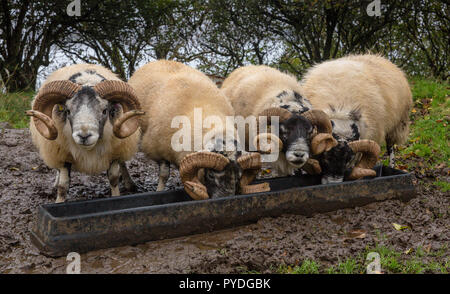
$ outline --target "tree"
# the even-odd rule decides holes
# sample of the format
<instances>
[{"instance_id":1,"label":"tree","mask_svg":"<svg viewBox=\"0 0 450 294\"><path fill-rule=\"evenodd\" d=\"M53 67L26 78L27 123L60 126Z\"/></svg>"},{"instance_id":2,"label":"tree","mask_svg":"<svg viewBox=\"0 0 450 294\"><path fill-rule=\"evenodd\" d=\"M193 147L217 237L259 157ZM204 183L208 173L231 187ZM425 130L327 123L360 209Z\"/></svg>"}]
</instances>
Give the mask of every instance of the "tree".
<instances>
[{"instance_id":1,"label":"tree","mask_svg":"<svg viewBox=\"0 0 450 294\"><path fill-rule=\"evenodd\" d=\"M34 88L39 67L46 66L50 63L49 56L51 49L55 42L66 34L68 26L73 23L75 19L67 16L66 12L67 4L60 1L1 0L0 5L0 74L7 91L13 92L30 88ZM79 19L83 18L90 12L86 10L86 14Z\"/></svg>"},{"instance_id":2,"label":"tree","mask_svg":"<svg viewBox=\"0 0 450 294\"><path fill-rule=\"evenodd\" d=\"M450 6L448 1L443 0L439 1L423 0L410 1L406 8L409 12L403 19L397 29L396 35L398 39L409 45L395 49L402 53L401 61L408 70L413 73L423 75L431 75L442 80L446 80L450 78Z\"/></svg>"},{"instance_id":3,"label":"tree","mask_svg":"<svg viewBox=\"0 0 450 294\"><path fill-rule=\"evenodd\" d=\"M99 63L112 70L125 80L131 76L139 64L150 59L181 59L185 57L181 51L186 48L185 41L187 33L181 24L189 2L176 0L157 0L149 1L135 0L133 1L103 1L99 6L96 12L92 14L90 18L73 26L69 37L58 42L58 46L74 60L80 60L90 63Z\"/></svg>"},{"instance_id":4,"label":"tree","mask_svg":"<svg viewBox=\"0 0 450 294\"><path fill-rule=\"evenodd\" d=\"M280 65L299 75L308 67L318 62L352 53L366 52L376 48L377 43L396 21L398 8L401 6L401 2L397 0L390 1L383 4L381 16L369 16L366 11L367 5L370 1L362 1L356 0L346 1L326 0L322 1L310 0L301 1L291 0L263 0L259 6L259 13L273 21L265 28L286 44L284 55L279 59Z\"/></svg>"}]
</instances>

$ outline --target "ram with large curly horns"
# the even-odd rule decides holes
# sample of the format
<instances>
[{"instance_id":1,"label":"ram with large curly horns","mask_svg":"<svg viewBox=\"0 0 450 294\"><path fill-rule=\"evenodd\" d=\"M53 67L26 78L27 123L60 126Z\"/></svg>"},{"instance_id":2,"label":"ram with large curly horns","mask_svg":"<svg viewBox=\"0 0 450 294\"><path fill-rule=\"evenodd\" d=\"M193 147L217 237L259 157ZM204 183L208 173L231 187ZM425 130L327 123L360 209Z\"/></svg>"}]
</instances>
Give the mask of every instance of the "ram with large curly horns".
<instances>
[{"instance_id":1,"label":"ram with large curly horns","mask_svg":"<svg viewBox=\"0 0 450 294\"><path fill-rule=\"evenodd\" d=\"M309 159L314 154L318 154L331 149L337 143L331 134L332 128L330 120L324 112L313 110L309 101L300 95L300 85L296 78L267 66L255 66L251 65L239 68L232 72L224 81L221 90L230 100L237 115L245 117L253 116L258 117L267 117L267 122L270 123L270 117L279 117L279 138L271 132L255 134L251 137L252 133L246 128L246 142L252 142L258 150L263 151L268 148L260 146L265 142L272 146L274 142L278 142L279 154L277 161L269 165L276 170L279 176L292 174L297 170L308 167L313 173L319 168L317 162Z\"/></svg>"},{"instance_id":2,"label":"ram with large curly horns","mask_svg":"<svg viewBox=\"0 0 450 294\"><path fill-rule=\"evenodd\" d=\"M56 202L64 202L70 185L70 173L71 169L88 174L97 174L106 170L110 184L112 196L121 195L118 186L121 173L127 190L135 190L136 186L130 177L125 164L137 151L140 136L139 125L137 117L143 113L140 109L140 104L133 89L109 70L99 65L81 64L61 68L50 75L39 90L32 102L32 110L27 111L27 115L31 116L30 129L33 143L39 150L40 155L47 166L57 169L57 174L55 185L57 192Z\"/></svg>"},{"instance_id":3,"label":"ram with large curly horns","mask_svg":"<svg viewBox=\"0 0 450 294\"><path fill-rule=\"evenodd\" d=\"M323 183L334 182L339 182L347 178L352 179L375 175L375 171L370 168L376 163L380 150L379 145L385 143L390 157L389 166L394 167L394 158L393 145L406 142L409 132L409 115L413 104L411 91L406 76L398 67L382 56L369 54L362 55L352 55L318 64L308 70L301 83L301 93L309 99L315 109L320 109L327 113L333 124L333 136L340 142L335 148L324 153L318 158L322 169L322 179ZM348 169L356 164L358 168L354 169L350 175ZM366 158L359 159L361 155Z\"/></svg>"},{"instance_id":4,"label":"ram with large curly horns","mask_svg":"<svg viewBox=\"0 0 450 294\"><path fill-rule=\"evenodd\" d=\"M226 132L227 116L234 116L234 112L229 102L212 81L204 74L186 65L173 61L160 60L146 64L134 73L128 83L136 89L142 107L147 114L140 119L143 132L141 146L141 150L151 159L159 163L159 178L158 191L163 190L169 176L170 162L179 168L181 180L187 193L194 199L203 199L265 191L269 189L268 184L250 185L261 166L260 153L248 153L239 150L239 141L233 124L230 132ZM173 126L173 120L177 117L182 117L186 119L191 128L188 135L191 139L188 147L177 151L172 144L177 132L183 130ZM197 118L202 120L212 116L221 120L223 128L203 126L200 130L195 130L195 110L201 110L202 116ZM196 140L202 143L199 150L194 145Z\"/></svg>"}]
</instances>

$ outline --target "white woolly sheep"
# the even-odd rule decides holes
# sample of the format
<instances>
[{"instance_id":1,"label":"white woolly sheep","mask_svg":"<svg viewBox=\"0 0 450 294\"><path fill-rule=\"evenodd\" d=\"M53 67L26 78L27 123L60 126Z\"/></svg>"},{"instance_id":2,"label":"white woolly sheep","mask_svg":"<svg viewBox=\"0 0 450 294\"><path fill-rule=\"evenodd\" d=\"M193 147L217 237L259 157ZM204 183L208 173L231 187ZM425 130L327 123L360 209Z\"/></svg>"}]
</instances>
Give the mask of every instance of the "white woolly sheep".
<instances>
[{"instance_id":1,"label":"white woolly sheep","mask_svg":"<svg viewBox=\"0 0 450 294\"><path fill-rule=\"evenodd\" d=\"M321 63L308 70L301 83L301 92L311 103L315 109L323 110L331 118L333 125L333 134L340 144L339 148L344 148L344 143L362 139L373 140L374 150L379 152L379 147L374 145L375 143L381 144L385 142L390 156L390 164L391 168L394 163L393 145L405 143L409 133L409 115L412 105L412 97L408 82L403 72L396 66L382 56L366 54L367 55L354 55ZM341 151L329 156L324 155L320 163L325 176L324 182L337 181L342 181L344 174L343 169L350 158L344 159Z\"/></svg>"},{"instance_id":2,"label":"white woolly sheep","mask_svg":"<svg viewBox=\"0 0 450 294\"><path fill-rule=\"evenodd\" d=\"M135 72L128 83L135 88L142 107L148 113L141 118L142 137L141 150L151 159L157 162L160 168L159 175L158 191L163 190L169 175L170 162L180 168L180 175L186 191L193 199L200 199L213 198L243 193L257 192L267 190L268 185L249 186L260 166L260 153L243 154L239 149L239 142L233 125L231 134L225 131L227 123L226 116L233 116L234 112L229 102L212 81L204 74L186 65L173 61L160 60L148 63ZM185 149L176 151L172 147L173 139L180 130L172 126L174 117L184 117L193 128L187 132L193 139ZM194 116L196 109L201 111L203 116L210 117L214 116L221 122L223 127L204 127L198 133L195 129L195 121ZM192 144L197 140L203 143L203 149L199 150ZM232 146L231 151L224 151L225 146ZM207 133L209 139L202 140Z\"/></svg>"},{"instance_id":3,"label":"white woolly sheep","mask_svg":"<svg viewBox=\"0 0 450 294\"><path fill-rule=\"evenodd\" d=\"M61 68L50 75L42 86L32 102L32 110L27 111L27 115L32 116L30 123L30 129L33 141L46 165L57 170L55 185L57 189L57 197L56 202L64 202L70 183L70 169L89 174L98 174L106 169L111 187L112 196L120 195L118 184L121 171L126 188L131 190L136 188L128 173L125 162L131 158L137 151L139 139L139 124L137 116L144 114L140 111L140 105L132 88L107 69L99 65L81 64Z\"/></svg>"},{"instance_id":4,"label":"white woolly sheep","mask_svg":"<svg viewBox=\"0 0 450 294\"><path fill-rule=\"evenodd\" d=\"M279 142L280 150L278 160L270 165L277 171L278 175L290 175L307 163L312 153L320 153L333 147L337 143L331 135L332 126L329 118L321 111L313 110L309 101L300 95L300 85L295 77L266 66L255 66L251 65L239 68L232 72L224 81L221 90L229 99L237 115L245 117L253 116L262 117L279 116L279 138L271 134L250 134L249 128L246 128L246 142L254 142L255 146L259 144L259 139L264 135Z\"/></svg>"}]
</instances>

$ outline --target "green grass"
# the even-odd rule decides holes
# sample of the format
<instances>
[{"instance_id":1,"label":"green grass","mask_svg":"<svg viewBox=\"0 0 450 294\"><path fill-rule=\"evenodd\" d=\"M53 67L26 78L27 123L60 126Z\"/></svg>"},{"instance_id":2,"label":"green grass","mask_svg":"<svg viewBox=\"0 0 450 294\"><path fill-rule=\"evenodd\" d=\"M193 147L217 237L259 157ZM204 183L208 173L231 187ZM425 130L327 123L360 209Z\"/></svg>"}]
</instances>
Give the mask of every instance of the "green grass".
<instances>
[{"instance_id":1,"label":"green grass","mask_svg":"<svg viewBox=\"0 0 450 294\"><path fill-rule=\"evenodd\" d=\"M415 169L416 172L424 173L427 171L443 165L447 167L450 165L450 84L447 82L439 82L431 80L414 78L411 81L414 103L414 107L411 114L411 131L407 147L401 148L399 154L404 159L412 158L417 160L410 161L409 166L404 166L409 170ZM441 175L432 183L435 187L445 192L450 191L450 185L448 182L448 177Z\"/></svg>"},{"instance_id":2,"label":"green grass","mask_svg":"<svg viewBox=\"0 0 450 294\"><path fill-rule=\"evenodd\" d=\"M29 123L29 118L25 115L25 111L31 109L31 101L35 92L17 92L19 93L1 94L0 92L0 122L8 122L12 127L17 128L27 128Z\"/></svg>"},{"instance_id":3,"label":"green grass","mask_svg":"<svg viewBox=\"0 0 450 294\"><path fill-rule=\"evenodd\" d=\"M320 264L319 264L314 261L308 260L304 260L301 266L295 266L293 267L284 265L280 266L277 270L278 273L302 274L319 274Z\"/></svg>"},{"instance_id":4,"label":"green grass","mask_svg":"<svg viewBox=\"0 0 450 294\"><path fill-rule=\"evenodd\" d=\"M423 79L413 79L411 82L414 102L414 106L411 117L412 124L409 142L409 146L400 152L405 156L411 156L426 157L431 165L442 163L449 164L450 154L450 148L449 144L450 140L450 84L446 83Z\"/></svg>"},{"instance_id":5,"label":"green grass","mask_svg":"<svg viewBox=\"0 0 450 294\"><path fill-rule=\"evenodd\" d=\"M429 272L447 274L450 272L450 260L443 258L449 248L443 247L439 250L427 252L424 248L418 247L407 252L399 252L389 247L383 246L377 246L373 248L367 248L364 252L353 258L349 258L343 261L339 261L337 264L326 267L319 263L311 260L304 260L301 266L297 266L281 265L275 272L285 274L315 274L319 273L332 274L362 274L366 273L366 269L370 261L366 261L366 256L371 252L377 252L380 256L381 272L386 273L420 274ZM431 261L426 261L426 257L436 257Z\"/></svg>"}]
</instances>

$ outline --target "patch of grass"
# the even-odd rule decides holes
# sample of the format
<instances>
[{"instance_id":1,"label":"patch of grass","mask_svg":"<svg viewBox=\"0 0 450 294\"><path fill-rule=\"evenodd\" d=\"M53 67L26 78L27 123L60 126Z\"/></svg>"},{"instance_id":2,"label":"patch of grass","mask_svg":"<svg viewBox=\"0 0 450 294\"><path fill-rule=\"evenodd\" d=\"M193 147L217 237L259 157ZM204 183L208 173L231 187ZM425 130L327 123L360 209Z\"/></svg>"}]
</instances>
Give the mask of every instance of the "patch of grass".
<instances>
[{"instance_id":1,"label":"patch of grass","mask_svg":"<svg viewBox=\"0 0 450 294\"><path fill-rule=\"evenodd\" d=\"M314 261L308 260L304 260L301 266L294 266L294 267L286 265L280 265L276 272L282 274L319 274L320 272L320 264Z\"/></svg>"},{"instance_id":2,"label":"patch of grass","mask_svg":"<svg viewBox=\"0 0 450 294\"><path fill-rule=\"evenodd\" d=\"M434 80L425 78L415 77L410 79L411 89L413 96L413 100L417 101L424 98L431 98L436 99L435 102L438 103L442 103L449 94L449 84L445 82L438 82Z\"/></svg>"},{"instance_id":3,"label":"patch of grass","mask_svg":"<svg viewBox=\"0 0 450 294\"><path fill-rule=\"evenodd\" d=\"M332 266L328 268L325 272L328 274L350 274L365 273L365 271L364 264L356 259L346 259L345 261L341 262L339 262L336 266Z\"/></svg>"},{"instance_id":4,"label":"patch of grass","mask_svg":"<svg viewBox=\"0 0 450 294\"><path fill-rule=\"evenodd\" d=\"M443 273L448 273L448 261L439 261L441 262L433 261L428 263L424 261L424 257L431 256L441 256L446 253L447 247L444 247L437 251L433 252L427 252L420 246L408 254L402 252L398 252L389 247L382 246L378 246L367 250L367 252L376 252L380 254L380 259L381 267L383 272L392 273L417 274L428 272Z\"/></svg>"},{"instance_id":5,"label":"patch of grass","mask_svg":"<svg viewBox=\"0 0 450 294\"><path fill-rule=\"evenodd\" d=\"M438 187L444 192L446 192L450 191L450 184L449 182L441 181L435 181L433 184Z\"/></svg>"},{"instance_id":6,"label":"patch of grass","mask_svg":"<svg viewBox=\"0 0 450 294\"><path fill-rule=\"evenodd\" d=\"M336 264L325 268L321 263L311 260L306 260L299 266L281 265L275 271L281 274L315 274L319 273L332 274L365 274L367 267L372 260L366 260L367 255L371 252L375 252L379 254L380 258L381 272L386 273L421 274L422 273L441 273L448 274L450 270L450 260L442 257L448 252L448 247L444 246L438 250L434 251L428 251L420 246L407 252L398 252L390 247L378 245L375 247L367 247L366 250L355 257L340 261Z\"/></svg>"},{"instance_id":7,"label":"patch of grass","mask_svg":"<svg viewBox=\"0 0 450 294\"><path fill-rule=\"evenodd\" d=\"M411 120L412 122L409 142L409 146L401 151L401 154L408 156L426 157L431 164L444 163L449 163L450 155L450 148L449 144L450 138L450 84L446 82L439 82L431 80L414 78L411 82L414 104Z\"/></svg>"},{"instance_id":8,"label":"patch of grass","mask_svg":"<svg viewBox=\"0 0 450 294\"><path fill-rule=\"evenodd\" d=\"M29 123L29 118L25 115L25 111L31 109L31 101L34 95L34 92L19 92L17 93L0 94L0 122L8 122L12 127L17 128L27 128Z\"/></svg>"}]
</instances>

